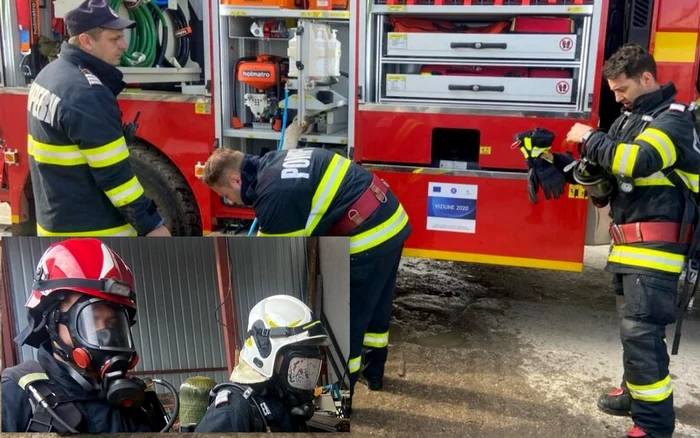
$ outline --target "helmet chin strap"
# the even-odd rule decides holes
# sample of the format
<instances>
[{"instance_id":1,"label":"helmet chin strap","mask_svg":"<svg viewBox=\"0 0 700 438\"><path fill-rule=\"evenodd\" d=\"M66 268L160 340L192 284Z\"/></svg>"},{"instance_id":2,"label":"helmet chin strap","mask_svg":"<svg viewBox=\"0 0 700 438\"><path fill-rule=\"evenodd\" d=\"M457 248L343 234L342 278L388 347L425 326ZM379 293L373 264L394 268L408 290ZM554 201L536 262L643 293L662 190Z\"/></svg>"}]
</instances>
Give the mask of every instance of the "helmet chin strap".
<instances>
[{"instance_id":1,"label":"helmet chin strap","mask_svg":"<svg viewBox=\"0 0 700 438\"><path fill-rule=\"evenodd\" d=\"M66 370L73 380L74 380L87 392L93 392L97 391L102 398L104 395L103 391L100 385L93 381L93 382L88 381L85 377L76 371L70 364L70 363L58 361L59 365Z\"/></svg>"}]
</instances>

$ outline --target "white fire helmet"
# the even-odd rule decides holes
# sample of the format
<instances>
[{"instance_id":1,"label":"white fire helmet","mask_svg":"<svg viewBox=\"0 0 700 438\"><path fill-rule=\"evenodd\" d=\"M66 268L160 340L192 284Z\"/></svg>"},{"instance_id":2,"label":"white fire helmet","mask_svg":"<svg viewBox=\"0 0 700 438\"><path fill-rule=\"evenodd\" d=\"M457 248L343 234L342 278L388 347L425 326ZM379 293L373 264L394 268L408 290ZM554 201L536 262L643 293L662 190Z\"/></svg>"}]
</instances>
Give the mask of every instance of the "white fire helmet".
<instances>
[{"instance_id":1,"label":"white fire helmet","mask_svg":"<svg viewBox=\"0 0 700 438\"><path fill-rule=\"evenodd\" d=\"M301 301L291 296L285 295L275 295L262 300L251 309L248 321L248 330L239 359L265 378L261 381L270 379L273 375L275 370L275 362L281 349L294 344L301 346L313 345L318 346L330 344L328 334L321 321L317 319L311 309Z\"/></svg>"}]
</instances>

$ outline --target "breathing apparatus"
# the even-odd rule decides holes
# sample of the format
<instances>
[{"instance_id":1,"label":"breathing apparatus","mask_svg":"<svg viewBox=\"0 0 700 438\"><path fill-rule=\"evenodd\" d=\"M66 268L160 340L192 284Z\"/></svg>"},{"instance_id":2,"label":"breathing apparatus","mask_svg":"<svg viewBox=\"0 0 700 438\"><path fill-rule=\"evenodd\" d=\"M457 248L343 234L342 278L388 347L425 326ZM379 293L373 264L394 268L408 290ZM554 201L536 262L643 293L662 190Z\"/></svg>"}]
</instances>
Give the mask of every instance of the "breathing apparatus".
<instances>
[{"instance_id":1,"label":"breathing apparatus","mask_svg":"<svg viewBox=\"0 0 700 438\"><path fill-rule=\"evenodd\" d=\"M152 383L163 384L174 394L178 410L177 392L169 383L156 379L143 380L126 374L137 365L139 358L134 346L131 329L136 322L136 312L134 280L130 269L119 256L98 239L80 238L61 241L50 246L42 256L35 272L31 295L26 304L29 325L15 338L18 344L38 348L43 345L63 360L57 362L72 378L88 392L96 392L111 405L120 408L137 408L149 406L153 409L163 411L154 393L146 394ZM74 299L68 308L62 311L61 304ZM171 420L169 427L174 423L176 414Z\"/></svg>"}]
</instances>

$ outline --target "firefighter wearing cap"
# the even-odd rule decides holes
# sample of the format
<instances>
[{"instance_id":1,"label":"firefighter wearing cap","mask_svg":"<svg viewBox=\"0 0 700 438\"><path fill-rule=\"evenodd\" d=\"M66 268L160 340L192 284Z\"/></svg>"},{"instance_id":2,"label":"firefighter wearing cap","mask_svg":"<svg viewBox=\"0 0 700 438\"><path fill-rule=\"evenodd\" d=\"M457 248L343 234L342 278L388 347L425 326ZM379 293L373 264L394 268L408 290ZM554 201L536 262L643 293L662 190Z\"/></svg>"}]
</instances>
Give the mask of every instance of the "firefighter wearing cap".
<instances>
[{"instance_id":1,"label":"firefighter wearing cap","mask_svg":"<svg viewBox=\"0 0 700 438\"><path fill-rule=\"evenodd\" d=\"M694 115L682 104L675 102L676 90L672 82L661 86L656 79L656 64L651 55L638 45L626 45L611 57L603 66L603 74L618 103L624 106L622 114L605 134L577 122L567 134L567 141L581 144L582 158L571 166L557 168L567 171L567 179L584 184L596 194L594 202L598 208L610 204L612 245L606 269L613 274L614 288L618 298L624 374L621 388L600 397L598 405L604 412L615 415L631 415L634 425L627 433L626 437L671 437L675 428L673 394L665 332L666 326L675 322L677 317L676 295L679 276L684 267L696 214L691 199L698 194L700 155L695 149Z\"/></svg>"},{"instance_id":2,"label":"firefighter wearing cap","mask_svg":"<svg viewBox=\"0 0 700 438\"><path fill-rule=\"evenodd\" d=\"M348 365L352 386L359 379L361 368L363 379L371 390L382 389L384 368L387 357L390 316L397 273L404 242L412 231L407 215L399 201L383 181L357 164L335 153L319 148L302 148L268 152L262 158L223 148L215 151L205 165L203 181L218 194L237 204L252 205L260 225L260 236L349 236L351 257L350 283L351 351Z\"/></svg>"},{"instance_id":3,"label":"firefighter wearing cap","mask_svg":"<svg viewBox=\"0 0 700 438\"><path fill-rule=\"evenodd\" d=\"M104 0L87 0L66 14L65 21L70 39L62 45L59 58L46 66L39 74L30 89L28 103L28 149L30 157L30 170L36 208L37 234L41 236L111 236L170 235L152 200L146 197L139 181L131 171L125 131L116 97L123 89L122 73L116 68L127 46L123 36L123 29L135 26L134 22L120 18Z\"/></svg>"},{"instance_id":4,"label":"firefighter wearing cap","mask_svg":"<svg viewBox=\"0 0 700 438\"><path fill-rule=\"evenodd\" d=\"M148 395L143 382L126 374L137 364L138 355L134 348L130 327L135 323L136 311L133 276L129 268L119 256L97 239L68 239L49 246L38 263L31 294L25 305L29 324L14 340L20 347L27 346L38 349L37 358L3 370L2 377L2 432L110 433L119 432L158 432L165 424L154 424L144 412L164 412L156 397ZM38 402L37 395L46 400L47 407Z\"/></svg>"},{"instance_id":5,"label":"firefighter wearing cap","mask_svg":"<svg viewBox=\"0 0 700 438\"><path fill-rule=\"evenodd\" d=\"M248 329L238 363L231 376L231 382L218 385L212 390L209 407L194 432L298 432L309 431L306 422L312 417L315 410L313 402L323 362L323 355L320 347L330 345L327 331L308 306L296 298L285 295L275 295L262 300L251 309L248 321Z\"/></svg>"}]
</instances>

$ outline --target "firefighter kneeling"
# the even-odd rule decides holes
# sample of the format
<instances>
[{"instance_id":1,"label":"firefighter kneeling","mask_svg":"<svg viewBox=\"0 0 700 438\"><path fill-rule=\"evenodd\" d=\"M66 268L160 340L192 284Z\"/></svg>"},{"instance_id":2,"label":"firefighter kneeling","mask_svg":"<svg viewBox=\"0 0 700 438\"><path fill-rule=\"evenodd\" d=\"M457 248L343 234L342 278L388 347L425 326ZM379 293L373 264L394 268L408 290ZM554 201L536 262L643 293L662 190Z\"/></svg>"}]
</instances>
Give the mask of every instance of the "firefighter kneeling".
<instances>
[{"instance_id":1,"label":"firefighter kneeling","mask_svg":"<svg viewBox=\"0 0 700 438\"><path fill-rule=\"evenodd\" d=\"M537 142L530 138L534 132L520 134L521 146L530 166L529 185L535 193L541 184L548 198L561 196L565 182L586 186L596 207L610 206L612 220L611 237L613 241L605 271L613 273L614 288L618 298L618 312L621 320L620 333L623 349L624 378L620 388L599 398L598 407L605 412L616 415L631 415L635 425L627 433L626 437L670 437L676 427L665 328L680 316L676 301L678 281L689 253L693 227L698 218L694 202L700 186L700 156L694 148L695 129L694 116L686 106L674 101L676 90L672 83L657 84L655 60L637 44L623 47L604 64L603 73L618 102L626 108L606 134L578 122L568 131L567 140L581 145L581 160L575 160L568 154L548 153L554 135L545 136L547 141Z\"/></svg>"},{"instance_id":2,"label":"firefighter kneeling","mask_svg":"<svg viewBox=\"0 0 700 438\"><path fill-rule=\"evenodd\" d=\"M53 245L44 253L37 267L32 293L27 302L29 326L15 339L18 344L38 348L38 362L30 360L2 372L2 432L106 433L125 432L156 432L168 430L173 425L164 423L165 412L154 391L147 391L146 382L126 374L137 364L138 355L134 348L130 327L135 324L136 310L133 276L130 270L120 257L97 239L69 239Z\"/></svg>"},{"instance_id":3,"label":"firefighter kneeling","mask_svg":"<svg viewBox=\"0 0 700 438\"><path fill-rule=\"evenodd\" d=\"M260 301L250 311L245 343L240 355L239 362L231 375L231 382L218 385L212 390L209 408L194 432L295 432L308 431L306 423L314 414L315 408L313 403L322 365L323 356L320 347L330 344L328 333L320 321L316 319L311 309L298 299L285 295L276 295Z\"/></svg>"}]
</instances>

